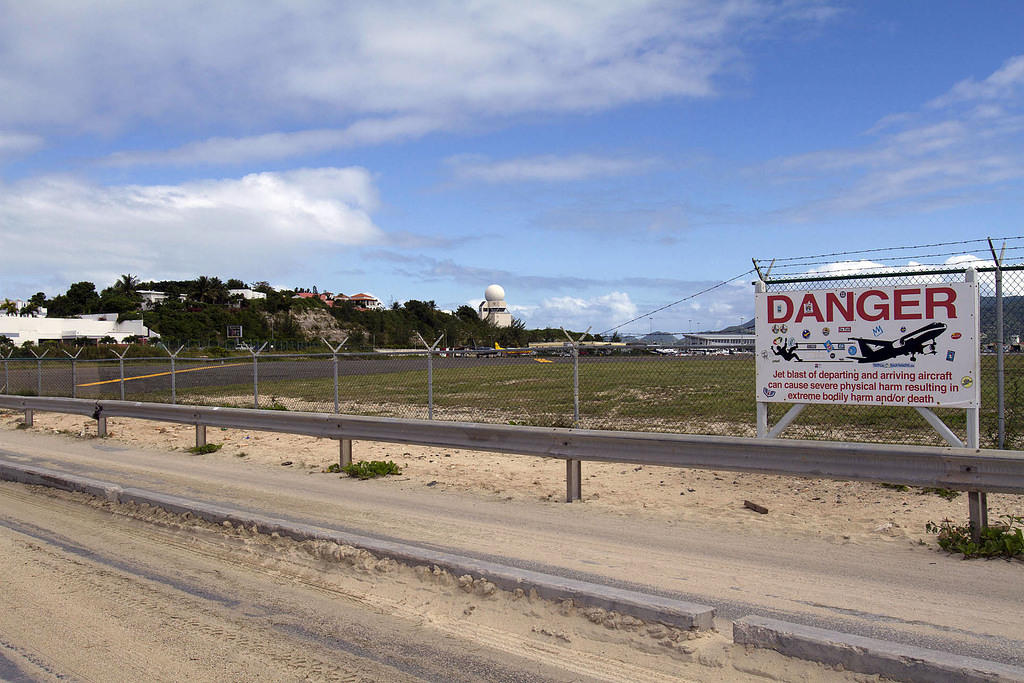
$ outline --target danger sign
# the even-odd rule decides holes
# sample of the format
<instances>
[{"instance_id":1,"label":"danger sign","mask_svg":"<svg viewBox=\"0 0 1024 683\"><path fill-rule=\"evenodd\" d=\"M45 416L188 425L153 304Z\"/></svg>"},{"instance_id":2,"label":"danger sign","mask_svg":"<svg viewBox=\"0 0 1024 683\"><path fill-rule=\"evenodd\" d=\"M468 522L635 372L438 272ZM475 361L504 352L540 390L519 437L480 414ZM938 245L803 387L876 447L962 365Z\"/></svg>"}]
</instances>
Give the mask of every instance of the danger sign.
<instances>
[{"instance_id":1,"label":"danger sign","mask_svg":"<svg viewBox=\"0 0 1024 683\"><path fill-rule=\"evenodd\" d=\"M898 405L920 407L976 407L980 404L979 373L978 287L976 283L944 283L889 287L848 288L756 294L756 365L758 400L766 402Z\"/></svg>"}]
</instances>

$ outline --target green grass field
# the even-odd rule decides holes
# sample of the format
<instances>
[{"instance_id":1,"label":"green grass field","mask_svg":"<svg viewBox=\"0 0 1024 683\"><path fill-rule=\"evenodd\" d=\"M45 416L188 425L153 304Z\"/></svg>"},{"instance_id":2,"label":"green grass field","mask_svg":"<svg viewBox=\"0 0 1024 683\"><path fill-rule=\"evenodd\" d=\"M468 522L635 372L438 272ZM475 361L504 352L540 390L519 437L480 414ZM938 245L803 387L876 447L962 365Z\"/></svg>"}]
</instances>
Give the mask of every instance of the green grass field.
<instances>
[{"instance_id":1,"label":"green grass field","mask_svg":"<svg viewBox=\"0 0 1024 683\"><path fill-rule=\"evenodd\" d=\"M754 436L756 415L754 364L752 356L712 356L672 358L580 359L580 426L584 428ZM435 419L569 427L573 425L573 387L571 362L540 363L530 357L512 361L435 367L433 393ZM944 443L914 409L888 407L821 405L808 407L784 435L788 437L835 440L931 444ZM420 418L427 417L427 375L424 361L422 369L366 374L341 374L338 390L342 413ZM328 412L334 410L332 379L260 380L260 406ZM1024 355L1006 356L1006 447L1024 447ZM252 406L252 385L199 386L179 381L178 402L198 404ZM982 356L981 445L993 448L997 431L995 357ZM966 438L964 410L936 411L961 439ZM132 400L169 401L169 390L128 396ZM785 404L770 404L769 421L774 424L790 406Z\"/></svg>"}]
</instances>

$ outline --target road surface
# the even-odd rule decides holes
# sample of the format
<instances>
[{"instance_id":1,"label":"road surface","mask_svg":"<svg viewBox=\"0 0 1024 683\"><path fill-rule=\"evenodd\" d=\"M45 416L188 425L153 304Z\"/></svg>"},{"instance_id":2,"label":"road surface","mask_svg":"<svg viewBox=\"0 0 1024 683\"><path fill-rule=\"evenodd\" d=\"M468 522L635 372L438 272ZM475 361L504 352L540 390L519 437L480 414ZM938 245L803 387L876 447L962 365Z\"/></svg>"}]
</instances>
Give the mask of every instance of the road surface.
<instances>
[{"instance_id":1,"label":"road surface","mask_svg":"<svg viewBox=\"0 0 1024 683\"><path fill-rule=\"evenodd\" d=\"M340 530L410 542L516 566L667 595L717 607L721 629L728 631L730 619L756 614L1024 666L1024 594L1019 590L1024 566L1019 562L966 562L927 548L896 544L844 545L801 535L772 534L759 530L722 532L711 519L689 523L601 513L582 504L522 503L415 487L399 478L364 482L226 460L194 458L183 454L141 450L104 440L79 440L17 431L0 434L0 457L131 486L150 489ZM79 542L89 531L66 532L61 537Z\"/></svg>"}]
</instances>

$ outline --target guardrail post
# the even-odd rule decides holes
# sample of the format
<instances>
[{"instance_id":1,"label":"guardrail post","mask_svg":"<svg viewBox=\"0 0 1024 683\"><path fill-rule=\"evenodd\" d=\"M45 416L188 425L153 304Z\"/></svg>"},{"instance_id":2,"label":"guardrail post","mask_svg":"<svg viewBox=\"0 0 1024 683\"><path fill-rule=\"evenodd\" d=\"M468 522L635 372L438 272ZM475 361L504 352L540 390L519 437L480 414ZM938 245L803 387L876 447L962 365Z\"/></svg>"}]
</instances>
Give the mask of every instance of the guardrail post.
<instances>
[{"instance_id":1,"label":"guardrail post","mask_svg":"<svg viewBox=\"0 0 1024 683\"><path fill-rule=\"evenodd\" d=\"M347 341L348 336L346 335L337 347L332 346L327 340L321 337L324 344L328 346L332 353L333 375L334 403L334 410L335 414L340 413L339 390L338 357L339 351Z\"/></svg>"},{"instance_id":2,"label":"guardrail post","mask_svg":"<svg viewBox=\"0 0 1024 683\"><path fill-rule=\"evenodd\" d=\"M579 394L579 342L589 333L590 327L576 340L562 328L563 333L569 341L572 347L573 369L573 428L579 429L580 423ZM581 461L576 459L566 459L566 503L582 499L582 488Z\"/></svg>"},{"instance_id":3,"label":"guardrail post","mask_svg":"<svg viewBox=\"0 0 1024 683\"><path fill-rule=\"evenodd\" d=\"M582 496L582 488L581 461L574 459L566 459L566 502L572 502L581 500Z\"/></svg>"},{"instance_id":4,"label":"guardrail post","mask_svg":"<svg viewBox=\"0 0 1024 683\"><path fill-rule=\"evenodd\" d=\"M100 415L96 418L97 422L97 436L102 438L107 436L107 419L104 415Z\"/></svg>"},{"instance_id":5,"label":"guardrail post","mask_svg":"<svg viewBox=\"0 0 1024 683\"><path fill-rule=\"evenodd\" d=\"M72 377L72 398L77 398L77 359L83 349L80 348L76 354L72 356L68 351L64 350L64 353L71 359Z\"/></svg>"},{"instance_id":6,"label":"guardrail post","mask_svg":"<svg viewBox=\"0 0 1024 683\"><path fill-rule=\"evenodd\" d=\"M352 464L352 440L348 439L339 439L339 463L341 467L344 467Z\"/></svg>"},{"instance_id":7,"label":"guardrail post","mask_svg":"<svg viewBox=\"0 0 1024 683\"><path fill-rule=\"evenodd\" d=\"M33 426L34 422L34 413L33 409L27 408L24 411L24 418L23 423L28 427Z\"/></svg>"},{"instance_id":8,"label":"guardrail post","mask_svg":"<svg viewBox=\"0 0 1024 683\"><path fill-rule=\"evenodd\" d=\"M125 387L124 364L124 358L130 349L131 344L130 342L123 352L119 354L111 348L111 352L117 356L119 361L120 387L120 400L125 400Z\"/></svg>"},{"instance_id":9,"label":"guardrail post","mask_svg":"<svg viewBox=\"0 0 1024 683\"><path fill-rule=\"evenodd\" d=\"M42 359L49 353L49 349L45 350L42 355L37 354L34 349L30 349L31 353L37 358L37 396L42 396Z\"/></svg>"},{"instance_id":10,"label":"guardrail post","mask_svg":"<svg viewBox=\"0 0 1024 683\"><path fill-rule=\"evenodd\" d=\"M433 420L433 388L432 365L432 355L433 353L444 336L443 334L437 338L433 345L428 344L418 332L415 333L427 350L428 390L428 419Z\"/></svg>"},{"instance_id":11,"label":"guardrail post","mask_svg":"<svg viewBox=\"0 0 1024 683\"><path fill-rule=\"evenodd\" d=\"M197 449L206 446L207 442L206 425L200 424L195 425L196 434L195 445Z\"/></svg>"}]
</instances>

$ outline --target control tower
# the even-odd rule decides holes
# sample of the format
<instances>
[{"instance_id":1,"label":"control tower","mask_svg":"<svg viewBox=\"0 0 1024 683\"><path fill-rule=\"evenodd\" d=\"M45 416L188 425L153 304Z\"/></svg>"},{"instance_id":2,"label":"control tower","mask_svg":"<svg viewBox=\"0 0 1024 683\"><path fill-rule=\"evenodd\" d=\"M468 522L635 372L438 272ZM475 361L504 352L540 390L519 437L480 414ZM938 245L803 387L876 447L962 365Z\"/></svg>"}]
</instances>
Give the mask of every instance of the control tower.
<instances>
[{"instance_id":1,"label":"control tower","mask_svg":"<svg viewBox=\"0 0 1024 683\"><path fill-rule=\"evenodd\" d=\"M492 284L485 289L485 301L481 302L478 309L478 313L481 319L487 320L498 327L509 327L512 323L512 317L508 310L507 304L505 300L505 291L500 285Z\"/></svg>"}]
</instances>

